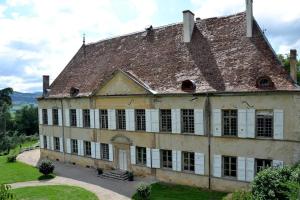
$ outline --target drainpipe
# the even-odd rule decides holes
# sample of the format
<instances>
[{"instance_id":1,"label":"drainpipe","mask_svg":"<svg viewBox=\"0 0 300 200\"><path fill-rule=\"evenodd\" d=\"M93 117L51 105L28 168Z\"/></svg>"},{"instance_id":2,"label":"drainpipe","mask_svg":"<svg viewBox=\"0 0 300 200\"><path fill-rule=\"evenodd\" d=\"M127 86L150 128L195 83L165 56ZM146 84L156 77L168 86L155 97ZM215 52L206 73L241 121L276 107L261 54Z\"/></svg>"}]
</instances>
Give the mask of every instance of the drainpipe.
<instances>
[{"instance_id":1,"label":"drainpipe","mask_svg":"<svg viewBox=\"0 0 300 200\"><path fill-rule=\"evenodd\" d=\"M205 135L209 136L208 137L208 166L209 164L208 171L208 188L211 189L211 107L209 95L210 94L206 93L205 106L204 104L205 111L204 115L205 123Z\"/></svg>"}]
</instances>

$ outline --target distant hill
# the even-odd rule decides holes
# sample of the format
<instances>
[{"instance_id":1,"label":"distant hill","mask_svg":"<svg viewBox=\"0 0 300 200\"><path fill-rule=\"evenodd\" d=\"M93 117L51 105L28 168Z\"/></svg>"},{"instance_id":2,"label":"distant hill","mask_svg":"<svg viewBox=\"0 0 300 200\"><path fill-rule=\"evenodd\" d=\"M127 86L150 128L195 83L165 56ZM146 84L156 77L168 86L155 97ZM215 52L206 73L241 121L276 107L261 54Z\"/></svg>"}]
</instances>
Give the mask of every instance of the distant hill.
<instances>
[{"instance_id":1,"label":"distant hill","mask_svg":"<svg viewBox=\"0 0 300 200\"><path fill-rule=\"evenodd\" d=\"M28 105L32 105L36 106L37 105L37 101L36 99L37 97L42 95L42 92L27 93L17 92L13 92L13 94L11 95L13 106L12 111L13 111L17 110L23 106Z\"/></svg>"}]
</instances>

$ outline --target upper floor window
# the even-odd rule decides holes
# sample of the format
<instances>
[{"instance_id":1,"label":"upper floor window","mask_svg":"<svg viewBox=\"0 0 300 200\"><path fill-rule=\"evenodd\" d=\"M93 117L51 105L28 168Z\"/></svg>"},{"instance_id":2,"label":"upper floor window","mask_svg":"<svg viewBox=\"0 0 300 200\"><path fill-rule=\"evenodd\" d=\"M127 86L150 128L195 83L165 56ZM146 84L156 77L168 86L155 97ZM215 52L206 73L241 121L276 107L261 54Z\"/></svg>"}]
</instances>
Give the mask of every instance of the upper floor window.
<instances>
[{"instance_id":1,"label":"upper floor window","mask_svg":"<svg viewBox=\"0 0 300 200\"><path fill-rule=\"evenodd\" d=\"M256 174L257 173L258 173L264 169L265 169L272 166L272 160L264 159L255 159Z\"/></svg>"},{"instance_id":2,"label":"upper floor window","mask_svg":"<svg viewBox=\"0 0 300 200\"><path fill-rule=\"evenodd\" d=\"M182 131L185 133L194 133L194 110L192 109L183 109L181 110L182 116Z\"/></svg>"},{"instance_id":3,"label":"upper floor window","mask_svg":"<svg viewBox=\"0 0 300 200\"><path fill-rule=\"evenodd\" d=\"M273 137L273 111L265 110L263 111L256 111L256 136L261 137Z\"/></svg>"},{"instance_id":4,"label":"upper floor window","mask_svg":"<svg viewBox=\"0 0 300 200\"><path fill-rule=\"evenodd\" d=\"M76 109L70 109L70 125L73 126L77 126L77 122Z\"/></svg>"},{"instance_id":5,"label":"upper floor window","mask_svg":"<svg viewBox=\"0 0 300 200\"><path fill-rule=\"evenodd\" d=\"M83 112L83 127L90 127L90 111L88 109L84 109Z\"/></svg>"},{"instance_id":6,"label":"upper floor window","mask_svg":"<svg viewBox=\"0 0 300 200\"><path fill-rule=\"evenodd\" d=\"M53 121L53 125L58 125L58 109L54 109L52 110L52 114L53 116L52 115Z\"/></svg>"},{"instance_id":7,"label":"upper floor window","mask_svg":"<svg viewBox=\"0 0 300 200\"><path fill-rule=\"evenodd\" d=\"M90 157L91 155L91 142L89 141L84 141L84 155Z\"/></svg>"},{"instance_id":8,"label":"upper floor window","mask_svg":"<svg viewBox=\"0 0 300 200\"><path fill-rule=\"evenodd\" d=\"M60 142L59 137L54 137L54 148L57 152L58 151L60 150Z\"/></svg>"},{"instance_id":9,"label":"upper floor window","mask_svg":"<svg viewBox=\"0 0 300 200\"><path fill-rule=\"evenodd\" d=\"M162 167L164 168L168 168L172 169L172 151L170 150L161 150L162 163Z\"/></svg>"},{"instance_id":10,"label":"upper floor window","mask_svg":"<svg viewBox=\"0 0 300 200\"><path fill-rule=\"evenodd\" d=\"M101 110L99 111L100 117L99 116L100 120L100 128L103 129L107 129L108 127L108 111L106 110Z\"/></svg>"},{"instance_id":11,"label":"upper floor window","mask_svg":"<svg viewBox=\"0 0 300 200\"><path fill-rule=\"evenodd\" d=\"M136 147L136 163L142 165L146 165L146 148L144 147Z\"/></svg>"},{"instance_id":12,"label":"upper floor window","mask_svg":"<svg viewBox=\"0 0 300 200\"><path fill-rule=\"evenodd\" d=\"M184 152L182 153L183 157L183 170L186 171L190 171L194 172L195 166L194 156L194 152Z\"/></svg>"},{"instance_id":13,"label":"upper floor window","mask_svg":"<svg viewBox=\"0 0 300 200\"><path fill-rule=\"evenodd\" d=\"M78 154L78 141L74 139L71 139L71 153L76 154Z\"/></svg>"},{"instance_id":14,"label":"upper floor window","mask_svg":"<svg viewBox=\"0 0 300 200\"><path fill-rule=\"evenodd\" d=\"M116 110L117 118L117 129L120 129L125 130L126 128L126 121L125 110L123 109L121 110Z\"/></svg>"},{"instance_id":15,"label":"upper floor window","mask_svg":"<svg viewBox=\"0 0 300 200\"><path fill-rule=\"evenodd\" d=\"M47 109L42 109L42 118L43 124L48 124L48 120Z\"/></svg>"},{"instance_id":16,"label":"upper floor window","mask_svg":"<svg viewBox=\"0 0 300 200\"><path fill-rule=\"evenodd\" d=\"M104 160L109 160L109 145L107 144L101 143L101 158Z\"/></svg>"},{"instance_id":17,"label":"upper floor window","mask_svg":"<svg viewBox=\"0 0 300 200\"><path fill-rule=\"evenodd\" d=\"M237 158L235 157L227 156L223 156L223 176L230 177L236 177L237 175Z\"/></svg>"},{"instance_id":18,"label":"upper floor window","mask_svg":"<svg viewBox=\"0 0 300 200\"><path fill-rule=\"evenodd\" d=\"M163 132L171 132L172 130L172 121L171 110L169 109L161 109L160 112L160 131Z\"/></svg>"},{"instance_id":19,"label":"upper floor window","mask_svg":"<svg viewBox=\"0 0 300 200\"><path fill-rule=\"evenodd\" d=\"M222 111L223 121L223 135L232 136L236 136L237 134L237 110L224 110Z\"/></svg>"},{"instance_id":20,"label":"upper floor window","mask_svg":"<svg viewBox=\"0 0 300 200\"><path fill-rule=\"evenodd\" d=\"M146 126L145 111L144 109L137 109L135 110L136 126L136 130L142 130L142 131L146 130Z\"/></svg>"}]
</instances>

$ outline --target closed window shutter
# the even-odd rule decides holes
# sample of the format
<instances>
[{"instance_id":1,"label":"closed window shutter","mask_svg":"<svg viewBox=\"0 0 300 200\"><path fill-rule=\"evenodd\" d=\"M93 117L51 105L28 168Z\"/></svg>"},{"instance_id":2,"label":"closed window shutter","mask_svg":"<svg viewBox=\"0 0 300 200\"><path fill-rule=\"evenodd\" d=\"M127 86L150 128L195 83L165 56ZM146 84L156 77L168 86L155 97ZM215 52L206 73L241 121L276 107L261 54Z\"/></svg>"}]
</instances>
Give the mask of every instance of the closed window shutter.
<instances>
[{"instance_id":1,"label":"closed window shutter","mask_svg":"<svg viewBox=\"0 0 300 200\"><path fill-rule=\"evenodd\" d=\"M43 124L42 113L42 109L39 108L38 110L39 124Z\"/></svg>"},{"instance_id":2,"label":"closed window shutter","mask_svg":"<svg viewBox=\"0 0 300 200\"><path fill-rule=\"evenodd\" d=\"M112 162L114 158L113 157L113 145L111 144L109 144L109 161L111 161Z\"/></svg>"},{"instance_id":3,"label":"closed window shutter","mask_svg":"<svg viewBox=\"0 0 300 200\"><path fill-rule=\"evenodd\" d=\"M131 160L131 164L135 165L136 163L136 147L134 146L130 146Z\"/></svg>"},{"instance_id":4,"label":"closed window shutter","mask_svg":"<svg viewBox=\"0 0 300 200\"><path fill-rule=\"evenodd\" d=\"M146 163L147 167L151 168L151 149L150 148L146 148Z\"/></svg>"},{"instance_id":5,"label":"closed window shutter","mask_svg":"<svg viewBox=\"0 0 300 200\"><path fill-rule=\"evenodd\" d=\"M69 153L70 155L71 151L71 140L72 139L68 138L66 140L67 153Z\"/></svg>"},{"instance_id":6,"label":"closed window shutter","mask_svg":"<svg viewBox=\"0 0 300 200\"><path fill-rule=\"evenodd\" d=\"M157 109L152 109L150 110L151 114L151 122L152 132L159 132L159 110Z\"/></svg>"},{"instance_id":7,"label":"closed window shutter","mask_svg":"<svg viewBox=\"0 0 300 200\"><path fill-rule=\"evenodd\" d=\"M247 109L247 137L252 138L256 137L255 136L255 109Z\"/></svg>"},{"instance_id":8,"label":"closed window shutter","mask_svg":"<svg viewBox=\"0 0 300 200\"><path fill-rule=\"evenodd\" d=\"M52 109L47 109L48 121L48 125L53 125L52 116Z\"/></svg>"},{"instance_id":9,"label":"closed window shutter","mask_svg":"<svg viewBox=\"0 0 300 200\"><path fill-rule=\"evenodd\" d=\"M214 155L213 158L213 175L216 177L221 177L221 173L222 169L221 167L222 163L222 156L220 155Z\"/></svg>"},{"instance_id":10,"label":"closed window shutter","mask_svg":"<svg viewBox=\"0 0 300 200\"><path fill-rule=\"evenodd\" d=\"M194 113L195 121L194 119L195 134L198 135L204 135L204 128L203 123L204 125L203 118L203 110L201 109L194 109Z\"/></svg>"},{"instance_id":11,"label":"closed window shutter","mask_svg":"<svg viewBox=\"0 0 300 200\"><path fill-rule=\"evenodd\" d=\"M171 112L172 118L171 116L172 122L172 133L181 133L181 114L180 109L172 109Z\"/></svg>"},{"instance_id":12,"label":"closed window shutter","mask_svg":"<svg viewBox=\"0 0 300 200\"><path fill-rule=\"evenodd\" d=\"M83 144L83 140L78 140L78 154L79 156L83 156L84 154Z\"/></svg>"},{"instance_id":13,"label":"closed window shutter","mask_svg":"<svg viewBox=\"0 0 300 200\"><path fill-rule=\"evenodd\" d=\"M284 122L283 114L283 110L281 110L275 109L274 112L274 139L283 139L283 120Z\"/></svg>"},{"instance_id":14,"label":"closed window shutter","mask_svg":"<svg viewBox=\"0 0 300 200\"><path fill-rule=\"evenodd\" d=\"M221 136L221 110L219 109L213 109L212 115L212 119L213 120L212 122L213 128L212 132L213 130L213 136Z\"/></svg>"},{"instance_id":15,"label":"closed window shutter","mask_svg":"<svg viewBox=\"0 0 300 200\"><path fill-rule=\"evenodd\" d=\"M80 117L81 119L80 113L80 109L76 109L76 123L77 127L81 127L80 124Z\"/></svg>"},{"instance_id":16,"label":"closed window shutter","mask_svg":"<svg viewBox=\"0 0 300 200\"><path fill-rule=\"evenodd\" d=\"M48 136L46 136L47 140L47 149L51 149L50 142L50 137Z\"/></svg>"},{"instance_id":17,"label":"closed window shutter","mask_svg":"<svg viewBox=\"0 0 300 200\"><path fill-rule=\"evenodd\" d=\"M158 149L151 149L152 151L152 168L160 168L160 150Z\"/></svg>"},{"instance_id":18,"label":"closed window shutter","mask_svg":"<svg viewBox=\"0 0 300 200\"><path fill-rule=\"evenodd\" d=\"M98 129L100 128L100 122L99 113L99 109L95 109L95 128Z\"/></svg>"},{"instance_id":19,"label":"closed window shutter","mask_svg":"<svg viewBox=\"0 0 300 200\"><path fill-rule=\"evenodd\" d=\"M95 142L91 142L91 156L92 158L96 158L96 143Z\"/></svg>"},{"instance_id":20,"label":"closed window shutter","mask_svg":"<svg viewBox=\"0 0 300 200\"><path fill-rule=\"evenodd\" d=\"M279 160L273 160L272 164L274 168L275 167L278 168L282 168L284 164L283 161Z\"/></svg>"},{"instance_id":21,"label":"closed window shutter","mask_svg":"<svg viewBox=\"0 0 300 200\"><path fill-rule=\"evenodd\" d=\"M52 136L50 136L50 140L51 150L54 150L54 137Z\"/></svg>"},{"instance_id":22,"label":"closed window shutter","mask_svg":"<svg viewBox=\"0 0 300 200\"><path fill-rule=\"evenodd\" d=\"M95 120L94 109L90 109L89 112L90 110L90 128L95 128Z\"/></svg>"},{"instance_id":23,"label":"closed window shutter","mask_svg":"<svg viewBox=\"0 0 300 200\"><path fill-rule=\"evenodd\" d=\"M44 140L43 135L40 135L40 148L44 148Z\"/></svg>"},{"instance_id":24,"label":"closed window shutter","mask_svg":"<svg viewBox=\"0 0 300 200\"><path fill-rule=\"evenodd\" d=\"M58 125L61 126L62 126L62 109L58 109Z\"/></svg>"},{"instance_id":25,"label":"closed window shutter","mask_svg":"<svg viewBox=\"0 0 300 200\"><path fill-rule=\"evenodd\" d=\"M101 159L101 148L100 143L97 142L95 145L96 151L95 149L96 154L96 156L95 154L96 159Z\"/></svg>"},{"instance_id":26,"label":"closed window shutter","mask_svg":"<svg viewBox=\"0 0 300 200\"><path fill-rule=\"evenodd\" d=\"M68 109L63 110L66 112L64 112L65 114L65 126L70 126L70 110Z\"/></svg>"},{"instance_id":27,"label":"closed window shutter","mask_svg":"<svg viewBox=\"0 0 300 200\"><path fill-rule=\"evenodd\" d=\"M63 138L61 137L59 138L60 146L60 152L64 152Z\"/></svg>"},{"instance_id":28,"label":"closed window shutter","mask_svg":"<svg viewBox=\"0 0 300 200\"><path fill-rule=\"evenodd\" d=\"M204 159L204 155L203 153L195 152L195 174L205 175L204 174L204 164L205 160Z\"/></svg>"},{"instance_id":29,"label":"closed window shutter","mask_svg":"<svg viewBox=\"0 0 300 200\"><path fill-rule=\"evenodd\" d=\"M126 118L125 116L126 120L126 130L129 131L135 131L135 116L134 109L127 109L125 110Z\"/></svg>"},{"instance_id":30,"label":"closed window shutter","mask_svg":"<svg viewBox=\"0 0 300 200\"><path fill-rule=\"evenodd\" d=\"M246 181L251 182L254 178L254 158L246 158Z\"/></svg>"},{"instance_id":31,"label":"closed window shutter","mask_svg":"<svg viewBox=\"0 0 300 200\"><path fill-rule=\"evenodd\" d=\"M175 171L177 171L177 151L176 150L172 150L172 169Z\"/></svg>"},{"instance_id":32,"label":"closed window shutter","mask_svg":"<svg viewBox=\"0 0 300 200\"><path fill-rule=\"evenodd\" d=\"M146 132L152 132L152 128L151 115L151 109L147 109L145 110L146 124Z\"/></svg>"},{"instance_id":33,"label":"closed window shutter","mask_svg":"<svg viewBox=\"0 0 300 200\"><path fill-rule=\"evenodd\" d=\"M181 157L182 155L181 151L177 151L177 155L176 159L177 163L177 171L181 171L182 170L182 166L181 165L182 161Z\"/></svg>"},{"instance_id":34,"label":"closed window shutter","mask_svg":"<svg viewBox=\"0 0 300 200\"><path fill-rule=\"evenodd\" d=\"M239 109L238 112L238 137L245 138L246 136L246 131L247 127L246 126L247 120L246 116L247 118L247 113L245 109Z\"/></svg>"},{"instance_id":35,"label":"closed window shutter","mask_svg":"<svg viewBox=\"0 0 300 200\"><path fill-rule=\"evenodd\" d=\"M108 109L108 129L113 130L117 129L116 128L116 113L115 109Z\"/></svg>"},{"instance_id":36,"label":"closed window shutter","mask_svg":"<svg viewBox=\"0 0 300 200\"><path fill-rule=\"evenodd\" d=\"M237 165L238 169L238 173L237 176L238 180L243 181L245 181L246 172L245 165L245 163L246 165L245 160L246 162L245 157L238 157L238 167Z\"/></svg>"}]
</instances>

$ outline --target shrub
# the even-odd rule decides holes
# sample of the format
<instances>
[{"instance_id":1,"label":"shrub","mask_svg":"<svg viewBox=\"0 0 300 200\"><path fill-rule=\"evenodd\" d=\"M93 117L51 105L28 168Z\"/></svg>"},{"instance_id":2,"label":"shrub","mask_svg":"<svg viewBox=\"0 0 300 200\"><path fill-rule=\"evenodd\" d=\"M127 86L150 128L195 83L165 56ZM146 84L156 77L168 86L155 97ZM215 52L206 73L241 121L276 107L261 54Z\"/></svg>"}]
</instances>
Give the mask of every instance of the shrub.
<instances>
[{"instance_id":1,"label":"shrub","mask_svg":"<svg viewBox=\"0 0 300 200\"><path fill-rule=\"evenodd\" d=\"M51 174L52 173L53 173L55 167L53 163L51 161L47 160L43 160L39 166L39 170L42 174L47 175Z\"/></svg>"},{"instance_id":2,"label":"shrub","mask_svg":"<svg viewBox=\"0 0 300 200\"><path fill-rule=\"evenodd\" d=\"M14 195L10 192L11 187L12 186L8 185L1 184L0 187L0 200L11 200L15 199Z\"/></svg>"},{"instance_id":3,"label":"shrub","mask_svg":"<svg viewBox=\"0 0 300 200\"><path fill-rule=\"evenodd\" d=\"M253 196L252 196L251 192L243 190L239 191L237 191L233 193L232 194L231 198L228 199L232 200L254 200Z\"/></svg>"},{"instance_id":4,"label":"shrub","mask_svg":"<svg viewBox=\"0 0 300 200\"><path fill-rule=\"evenodd\" d=\"M11 155L7 156L7 162L13 163L11 162L16 162L16 157L18 156L14 155Z\"/></svg>"},{"instance_id":5,"label":"shrub","mask_svg":"<svg viewBox=\"0 0 300 200\"><path fill-rule=\"evenodd\" d=\"M286 184L289 189L288 193L287 191L286 193L290 200L299 200L300 198L300 185L299 181L298 183L294 181L291 181Z\"/></svg>"},{"instance_id":6,"label":"shrub","mask_svg":"<svg viewBox=\"0 0 300 200\"><path fill-rule=\"evenodd\" d=\"M151 185L148 185L143 183L139 185L138 184L136 191L136 193L134 199L137 200L150 200L151 190Z\"/></svg>"}]
</instances>

